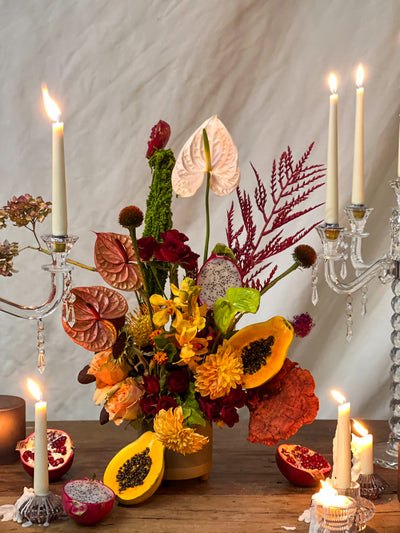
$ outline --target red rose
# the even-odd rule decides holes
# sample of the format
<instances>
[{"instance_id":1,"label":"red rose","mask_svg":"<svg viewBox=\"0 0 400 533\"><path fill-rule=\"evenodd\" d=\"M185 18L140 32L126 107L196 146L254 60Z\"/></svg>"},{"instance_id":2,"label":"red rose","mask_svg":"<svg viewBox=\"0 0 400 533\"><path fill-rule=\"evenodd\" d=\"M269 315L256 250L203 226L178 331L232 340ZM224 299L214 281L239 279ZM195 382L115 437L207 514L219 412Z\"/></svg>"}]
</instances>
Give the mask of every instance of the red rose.
<instances>
[{"instance_id":1,"label":"red rose","mask_svg":"<svg viewBox=\"0 0 400 533\"><path fill-rule=\"evenodd\" d=\"M220 415L223 404L222 399L210 400L210 397L200 397L199 400L203 413L207 418L215 422L220 419Z\"/></svg>"},{"instance_id":2,"label":"red rose","mask_svg":"<svg viewBox=\"0 0 400 533\"><path fill-rule=\"evenodd\" d=\"M157 376L149 375L144 375L143 378L143 385L144 389L147 394L155 395L159 393L160 387L159 379Z\"/></svg>"},{"instance_id":3,"label":"red rose","mask_svg":"<svg viewBox=\"0 0 400 533\"><path fill-rule=\"evenodd\" d=\"M184 234L175 229L170 229L165 232L160 234L161 239L165 242L166 241L171 240L177 240L183 242L185 242L189 240L187 236Z\"/></svg>"},{"instance_id":4,"label":"red rose","mask_svg":"<svg viewBox=\"0 0 400 533\"><path fill-rule=\"evenodd\" d=\"M234 408L226 408L224 407L221 411L221 418L224 423L229 427L233 427L233 425L239 421L239 416L237 410Z\"/></svg>"},{"instance_id":5,"label":"red rose","mask_svg":"<svg viewBox=\"0 0 400 533\"><path fill-rule=\"evenodd\" d=\"M166 379L168 388L170 392L178 394L183 392L187 390L189 386L189 377L186 368L181 368L183 369L173 371L168 375Z\"/></svg>"},{"instance_id":6,"label":"red rose","mask_svg":"<svg viewBox=\"0 0 400 533\"><path fill-rule=\"evenodd\" d=\"M246 401L246 394L240 385L235 388L231 388L229 395L223 398L224 407L229 408L235 407L240 408L244 406Z\"/></svg>"},{"instance_id":7,"label":"red rose","mask_svg":"<svg viewBox=\"0 0 400 533\"><path fill-rule=\"evenodd\" d=\"M169 139L170 135L170 126L165 121L161 120L151 129L150 139L148 142L148 147L147 151L146 156L149 159L154 153L157 150L163 149L166 145Z\"/></svg>"},{"instance_id":8,"label":"red rose","mask_svg":"<svg viewBox=\"0 0 400 533\"><path fill-rule=\"evenodd\" d=\"M152 258L155 249L158 243L154 237L150 236L148 237L144 237L137 240L137 242L140 258L143 261L148 261Z\"/></svg>"},{"instance_id":9,"label":"red rose","mask_svg":"<svg viewBox=\"0 0 400 533\"><path fill-rule=\"evenodd\" d=\"M155 248L154 253L155 258L160 261L164 261L181 264L183 268L189 272L195 272L197 268L197 259L200 255L193 253L188 245L184 244L188 239L187 236L175 229L173 229L159 235L163 242L161 243Z\"/></svg>"},{"instance_id":10,"label":"red rose","mask_svg":"<svg viewBox=\"0 0 400 533\"><path fill-rule=\"evenodd\" d=\"M177 403L173 397L165 395L161 397L158 401L156 410L157 414L161 409L169 410L168 409L172 407L173 408L177 407Z\"/></svg>"},{"instance_id":11,"label":"red rose","mask_svg":"<svg viewBox=\"0 0 400 533\"><path fill-rule=\"evenodd\" d=\"M144 416L152 415L156 414L156 410L157 406L158 398L156 395L145 395L140 399L139 404Z\"/></svg>"}]
</instances>

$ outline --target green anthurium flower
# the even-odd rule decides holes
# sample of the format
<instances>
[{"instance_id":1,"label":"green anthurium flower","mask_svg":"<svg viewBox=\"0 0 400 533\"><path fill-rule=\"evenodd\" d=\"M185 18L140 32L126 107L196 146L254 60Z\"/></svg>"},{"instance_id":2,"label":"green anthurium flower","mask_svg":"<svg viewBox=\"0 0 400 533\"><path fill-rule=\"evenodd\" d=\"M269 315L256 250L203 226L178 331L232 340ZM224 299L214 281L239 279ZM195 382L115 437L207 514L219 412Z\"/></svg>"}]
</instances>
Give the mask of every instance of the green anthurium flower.
<instances>
[{"instance_id":1,"label":"green anthurium flower","mask_svg":"<svg viewBox=\"0 0 400 533\"><path fill-rule=\"evenodd\" d=\"M260 294L258 290L250 288L234 287L227 290L225 298L221 298L216 301L213 307L214 318L217 326L223 334L227 332L229 327L237 314L254 313L258 310L260 299Z\"/></svg>"}]
</instances>

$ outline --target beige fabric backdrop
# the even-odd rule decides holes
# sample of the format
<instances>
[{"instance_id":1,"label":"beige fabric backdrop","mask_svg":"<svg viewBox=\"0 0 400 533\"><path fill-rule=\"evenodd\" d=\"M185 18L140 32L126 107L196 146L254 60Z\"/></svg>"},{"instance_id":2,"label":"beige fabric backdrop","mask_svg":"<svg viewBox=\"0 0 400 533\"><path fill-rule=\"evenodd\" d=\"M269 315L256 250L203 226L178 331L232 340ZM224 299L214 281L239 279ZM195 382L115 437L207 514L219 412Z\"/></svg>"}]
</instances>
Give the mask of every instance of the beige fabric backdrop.
<instances>
[{"instance_id":1,"label":"beige fabric backdrop","mask_svg":"<svg viewBox=\"0 0 400 533\"><path fill-rule=\"evenodd\" d=\"M394 200L388 181L396 175L400 89L400 3L395 0L210 0L199 2L188 0L35 0L0 0L0 88L1 206L14 194L30 193L51 200L51 127L42 109L40 88L43 81L60 105L64 122L68 191L69 232L80 237L71 257L93 265L94 231L120 231L117 220L120 208L133 203L144 208L150 178L145 152L150 129L161 117L173 128L170 145L176 154L193 131L207 118L216 112L232 134L239 151L243 186L250 190L255 184L250 162L268 179L272 163L290 145L297 161L312 141L316 142L310 162L326 164L329 89L326 81L332 69L339 75L339 159L341 211L350 201L354 126L355 70L360 61L366 66L365 97L365 146L366 202L375 209L371 217L365 255L368 261L388 250L388 220ZM320 269L319 302L315 309L311 304L310 272L297 272L274 288L263 301L258 315L259 321L278 313L288 317L309 310L317 325L309 337L294 342L289 356L313 372L321 405L319 417L335 417L336 408L329 396L330 388L340 388L352 403L352 414L360 419L388 416L391 289L376 282L371 283L367 317L361 319L356 296L354 337L350 345L345 338L344 311L345 297L337 296L326 287ZM90 360L90 354L71 342L63 332L59 311L46 320L47 369L41 380L48 403L50 419L97 418L99 409L91 402L93 387L77 384L76 374ZM0 312L0 393L26 396L26 377L36 377L36 323L12 318ZM47 275L39 268L47 259L27 250L15 263L20 272L14 279L0 279L1 294L30 305L44 299L48 289ZM174 226L187 233L194 249L203 250L204 228L203 192L191 199L174 199ZM212 243L224 240L226 213L232 199L212 197ZM74 273L74 285L103 284L98 275L77 269ZM7 228L0 237L29 242L28 232ZM318 237L314 231L304 241L321 251ZM278 259L281 270L290 264L290 251ZM304 224L323 218L322 208L305 219ZM325 201L323 187L314 196L313 203ZM40 233L50 232L50 219ZM28 402L28 417L32 417L32 401Z\"/></svg>"}]
</instances>

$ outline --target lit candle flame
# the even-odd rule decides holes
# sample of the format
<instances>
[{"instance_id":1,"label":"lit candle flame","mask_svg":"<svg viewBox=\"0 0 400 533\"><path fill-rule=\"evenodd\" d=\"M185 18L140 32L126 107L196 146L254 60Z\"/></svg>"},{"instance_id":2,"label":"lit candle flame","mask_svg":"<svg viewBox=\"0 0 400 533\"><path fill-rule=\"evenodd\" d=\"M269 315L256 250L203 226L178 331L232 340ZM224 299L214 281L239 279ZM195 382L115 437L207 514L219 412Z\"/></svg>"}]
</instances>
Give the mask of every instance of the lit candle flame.
<instances>
[{"instance_id":1,"label":"lit candle flame","mask_svg":"<svg viewBox=\"0 0 400 533\"><path fill-rule=\"evenodd\" d=\"M353 429L362 437L366 437L364 436L368 435L368 430L360 423L356 420L353 420Z\"/></svg>"},{"instance_id":2,"label":"lit candle flame","mask_svg":"<svg viewBox=\"0 0 400 533\"><path fill-rule=\"evenodd\" d=\"M332 72L329 77L329 84L330 90L332 94L336 94L337 90L337 78Z\"/></svg>"},{"instance_id":3,"label":"lit candle flame","mask_svg":"<svg viewBox=\"0 0 400 533\"><path fill-rule=\"evenodd\" d=\"M322 491L327 495L337 495L337 490L333 487L327 482L322 480L320 481L321 485L321 491Z\"/></svg>"},{"instance_id":4,"label":"lit candle flame","mask_svg":"<svg viewBox=\"0 0 400 533\"><path fill-rule=\"evenodd\" d=\"M346 402L346 398L338 391L337 390L333 390L332 389L331 394L336 401L340 404L344 404Z\"/></svg>"},{"instance_id":5,"label":"lit candle flame","mask_svg":"<svg viewBox=\"0 0 400 533\"><path fill-rule=\"evenodd\" d=\"M362 87L363 83L364 75L364 70L361 64L360 64L357 70L356 75L356 81L357 87Z\"/></svg>"},{"instance_id":6,"label":"lit candle flame","mask_svg":"<svg viewBox=\"0 0 400 533\"><path fill-rule=\"evenodd\" d=\"M28 378L27 383L27 384L29 391L32 395L37 401L41 401L42 397L41 391L37 383L32 380Z\"/></svg>"},{"instance_id":7,"label":"lit candle flame","mask_svg":"<svg viewBox=\"0 0 400 533\"><path fill-rule=\"evenodd\" d=\"M43 83L42 88L43 101L44 103L45 109L48 115L53 122L59 122L61 112L57 104L50 96L48 92L47 86Z\"/></svg>"}]
</instances>

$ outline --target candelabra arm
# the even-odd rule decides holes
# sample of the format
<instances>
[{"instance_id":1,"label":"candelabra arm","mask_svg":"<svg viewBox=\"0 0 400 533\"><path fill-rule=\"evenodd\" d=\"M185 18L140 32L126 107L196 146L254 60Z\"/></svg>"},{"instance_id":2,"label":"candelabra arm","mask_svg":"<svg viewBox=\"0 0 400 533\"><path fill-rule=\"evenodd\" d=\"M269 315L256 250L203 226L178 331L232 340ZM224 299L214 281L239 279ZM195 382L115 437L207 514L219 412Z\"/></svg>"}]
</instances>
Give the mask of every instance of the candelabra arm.
<instances>
[{"instance_id":1,"label":"candelabra arm","mask_svg":"<svg viewBox=\"0 0 400 533\"><path fill-rule=\"evenodd\" d=\"M51 314L58 306L68 292L71 281L70 278L72 267L68 265L66 261L69 253L77 238L76 236L56 237L50 235L46 235L42 237L52 255L52 263L48 265L44 265L42 268L50 273L51 278L50 285L50 292L46 301L38 306L26 306L0 297L0 311L16 317L33 320L43 318Z\"/></svg>"},{"instance_id":2,"label":"candelabra arm","mask_svg":"<svg viewBox=\"0 0 400 533\"><path fill-rule=\"evenodd\" d=\"M328 286L338 294L350 294L360 289L370 281L377 276L384 282L389 281L393 279L392 273L393 267L393 263L390 259L384 258L378 260L370 266L366 267L352 280L348 282L340 281L336 273L335 264L337 261L331 258L325 258L325 278Z\"/></svg>"}]
</instances>

